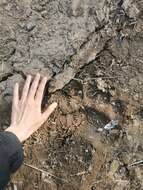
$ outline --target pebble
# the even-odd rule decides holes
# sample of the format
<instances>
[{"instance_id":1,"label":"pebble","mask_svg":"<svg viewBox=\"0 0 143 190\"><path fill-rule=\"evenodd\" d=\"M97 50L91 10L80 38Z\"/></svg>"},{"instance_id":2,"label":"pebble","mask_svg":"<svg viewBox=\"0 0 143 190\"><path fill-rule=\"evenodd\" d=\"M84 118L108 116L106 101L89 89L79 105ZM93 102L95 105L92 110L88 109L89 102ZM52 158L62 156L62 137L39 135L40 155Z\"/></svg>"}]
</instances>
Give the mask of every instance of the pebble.
<instances>
[{"instance_id":1,"label":"pebble","mask_svg":"<svg viewBox=\"0 0 143 190\"><path fill-rule=\"evenodd\" d=\"M35 27L36 25L35 21L29 21L26 26L26 30L28 31L32 31Z\"/></svg>"}]
</instances>

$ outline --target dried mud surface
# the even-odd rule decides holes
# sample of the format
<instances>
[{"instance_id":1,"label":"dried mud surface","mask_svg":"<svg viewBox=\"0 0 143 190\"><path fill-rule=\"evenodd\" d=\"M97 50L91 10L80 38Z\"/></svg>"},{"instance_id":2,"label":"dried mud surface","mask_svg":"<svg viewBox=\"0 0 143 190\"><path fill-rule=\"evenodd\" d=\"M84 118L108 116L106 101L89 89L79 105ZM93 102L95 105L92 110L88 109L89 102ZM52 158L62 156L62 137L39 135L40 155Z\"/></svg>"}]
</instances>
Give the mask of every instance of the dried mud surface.
<instances>
[{"instance_id":1,"label":"dried mud surface","mask_svg":"<svg viewBox=\"0 0 143 190\"><path fill-rule=\"evenodd\" d=\"M143 123L143 0L137 0L31 0L0 0L0 119L0 126L1 130L7 128L10 122L10 113L13 85L17 81L22 85L27 74L31 74L34 76L36 72L40 72L43 76L47 76L49 80L46 87L43 102L43 108L52 101L57 101L59 105L57 109L40 130L36 133L24 144L25 158L25 162L21 168L13 177L7 189L10 190L55 190L143 190L143 131L142 127ZM104 128L111 120L118 121L118 125L108 131Z\"/></svg>"}]
</instances>

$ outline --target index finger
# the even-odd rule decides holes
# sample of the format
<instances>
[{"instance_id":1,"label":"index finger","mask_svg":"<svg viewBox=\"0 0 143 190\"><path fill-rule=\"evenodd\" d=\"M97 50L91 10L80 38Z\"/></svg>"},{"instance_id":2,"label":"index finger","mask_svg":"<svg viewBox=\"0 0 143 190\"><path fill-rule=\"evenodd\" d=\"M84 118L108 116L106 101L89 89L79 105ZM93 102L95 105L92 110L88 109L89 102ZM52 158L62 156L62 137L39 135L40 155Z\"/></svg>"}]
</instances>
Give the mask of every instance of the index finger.
<instances>
[{"instance_id":1,"label":"index finger","mask_svg":"<svg viewBox=\"0 0 143 190\"><path fill-rule=\"evenodd\" d=\"M39 85L38 89L36 93L35 100L40 104L41 104L44 91L47 80L47 77L44 77L41 81Z\"/></svg>"}]
</instances>

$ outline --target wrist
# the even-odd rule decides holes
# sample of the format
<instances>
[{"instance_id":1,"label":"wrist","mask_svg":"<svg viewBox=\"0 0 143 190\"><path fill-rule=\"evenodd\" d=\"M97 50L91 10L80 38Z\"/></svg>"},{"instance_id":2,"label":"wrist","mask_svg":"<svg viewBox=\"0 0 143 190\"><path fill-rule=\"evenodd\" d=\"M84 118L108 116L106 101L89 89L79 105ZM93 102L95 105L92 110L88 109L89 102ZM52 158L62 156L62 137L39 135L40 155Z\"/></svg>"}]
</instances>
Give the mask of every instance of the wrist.
<instances>
[{"instance_id":1,"label":"wrist","mask_svg":"<svg viewBox=\"0 0 143 190\"><path fill-rule=\"evenodd\" d=\"M11 126L9 127L4 131L7 131L12 133L17 136L17 137L21 143L26 140L26 138L27 134L26 136L27 132L21 131L21 128L18 126Z\"/></svg>"}]
</instances>

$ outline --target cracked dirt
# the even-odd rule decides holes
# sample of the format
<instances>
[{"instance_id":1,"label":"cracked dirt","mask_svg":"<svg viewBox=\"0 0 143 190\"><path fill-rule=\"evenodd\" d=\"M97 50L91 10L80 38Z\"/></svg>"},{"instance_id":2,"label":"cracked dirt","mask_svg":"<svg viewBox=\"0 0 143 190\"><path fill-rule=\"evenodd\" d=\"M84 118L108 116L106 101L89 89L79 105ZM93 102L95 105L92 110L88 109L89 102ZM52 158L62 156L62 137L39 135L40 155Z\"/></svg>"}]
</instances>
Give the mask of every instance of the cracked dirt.
<instances>
[{"instance_id":1,"label":"cracked dirt","mask_svg":"<svg viewBox=\"0 0 143 190\"><path fill-rule=\"evenodd\" d=\"M143 0L137 0L31 0L0 0L0 118L0 124L1 130L7 128L10 122L10 114L13 84L17 81L22 85L27 74L31 74L34 76L36 72L40 72L42 76L47 76L49 80L46 87L43 102L43 108L51 102L56 100L59 105L57 109L40 130L36 133L24 144L25 156L25 163L20 170L13 177L7 189L10 190L48 190L143 190L143 131L142 127L143 121ZM111 120L118 121L118 125L114 126L113 129L107 130L104 128Z\"/></svg>"}]
</instances>

